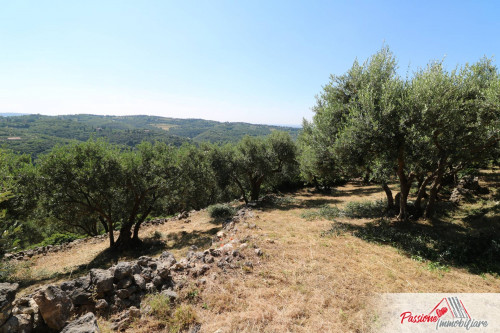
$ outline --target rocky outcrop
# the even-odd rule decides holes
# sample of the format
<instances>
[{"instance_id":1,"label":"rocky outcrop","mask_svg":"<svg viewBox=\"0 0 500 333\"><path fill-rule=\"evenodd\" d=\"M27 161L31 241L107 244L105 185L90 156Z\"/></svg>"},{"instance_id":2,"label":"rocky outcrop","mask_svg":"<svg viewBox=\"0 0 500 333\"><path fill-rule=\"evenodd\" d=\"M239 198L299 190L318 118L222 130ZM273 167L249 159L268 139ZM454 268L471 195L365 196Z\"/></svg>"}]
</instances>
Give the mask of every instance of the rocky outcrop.
<instances>
[{"instance_id":1,"label":"rocky outcrop","mask_svg":"<svg viewBox=\"0 0 500 333\"><path fill-rule=\"evenodd\" d=\"M480 186L478 177L466 176L459 181L457 186L453 190L450 196L449 201L455 204L459 204L462 201L476 194L484 194L488 193L488 189Z\"/></svg>"},{"instance_id":2,"label":"rocky outcrop","mask_svg":"<svg viewBox=\"0 0 500 333\"><path fill-rule=\"evenodd\" d=\"M0 283L0 326L4 324L9 318L12 312L13 305L12 302L14 301L16 293L18 289L19 285L16 283L12 284L8 283Z\"/></svg>"},{"instance_id":3,"label":"rocky outcrop","mask_svg":"<svg viewBox=\"0 0 500 333\"><path fill-rule=\"evenodd\" d=\"M67 294L63 290L58 287L53 285L50 285L39 290L34 294L33 298L37 305L43 319L49 328L57 330L61 330L65 326L66 322L70 317L74 308L71 300Z\"/></svg>"},{"instance_id":4,"label":"rocky outcrop","mask_svg":"<svg viewBox=\"0 0 500 333\"><path fill-rule=\"evenodd\" d=\"M97 324L97 317L92 313L90 312L75 320L70 322L67 326L65 326L61 333L99 333L100 330Z\"/></svg>"},{"instance_id":5,"label":"rocky outcrop","mask_svg":"<svg viewBox=\"0 0 500 333\"><path fill-rule=\"evenodd\" d=\"M210 271L218 268L222 270L242 268L247 272L253 268L253 261L246 260L241 251L247 247L251 237L249 236L241 240L235 238L239 223L247 223L248 218L254 216L250 208L242 208L230 222L224 225L224 231L214 236L212 248L200 252L196 246L191 246L185 258L177 261L171 253L165 251L157 258L143 256L132 262L120 262L108 269L92 269L87 275L55 285L49 285L36 290L31 294L15 299L18 284L0 284L0 333L61 331L67 333L99 332L95 315L108 315L119 314L117 321L112 326L116 329L122 329L130 322L130 318L140 316L140 306L142 298L148 293L160 292L174 302L178 299L178 292L193 280L198 284L206 283L205 275ZM256 256L263 255L259 249L254 251Z\"/></svg>"}]
</instances>

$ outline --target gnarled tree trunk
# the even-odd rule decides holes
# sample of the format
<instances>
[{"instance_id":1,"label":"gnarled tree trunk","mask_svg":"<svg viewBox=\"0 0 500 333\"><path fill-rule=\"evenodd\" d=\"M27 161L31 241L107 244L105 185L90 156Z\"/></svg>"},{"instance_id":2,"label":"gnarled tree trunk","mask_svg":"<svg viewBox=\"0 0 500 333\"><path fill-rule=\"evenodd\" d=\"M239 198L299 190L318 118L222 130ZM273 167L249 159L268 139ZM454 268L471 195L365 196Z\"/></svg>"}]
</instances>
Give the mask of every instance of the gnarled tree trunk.
<instances>
[{"instance_id":1,"label":"gnarled tree trunk","mask_svg":"<svg viewBox=\"0 0 500 333\"><path fill-rule=\"evenodd\" d=\"M441 187L441 183L444 173L444 160L445 159L441 158L438 163L438 167L436 171L436 175L430 189L429 198L425 211L424 216L425 218L429 218L433 215L438 192Z\"/></svg>"},{"instance_id":2,"label":"gnarled tree trunk","mask_svg":"<svg viewBox=\"0 0 500 333\"><path fill-rule=\"evenodd\" d=\"M387 210L390 210L394 208L394 201L391 189L389 187L385 181L383 181L382 184L381 183L383 189L386 194L387 200Z\"/></svg>"}]
</instances>

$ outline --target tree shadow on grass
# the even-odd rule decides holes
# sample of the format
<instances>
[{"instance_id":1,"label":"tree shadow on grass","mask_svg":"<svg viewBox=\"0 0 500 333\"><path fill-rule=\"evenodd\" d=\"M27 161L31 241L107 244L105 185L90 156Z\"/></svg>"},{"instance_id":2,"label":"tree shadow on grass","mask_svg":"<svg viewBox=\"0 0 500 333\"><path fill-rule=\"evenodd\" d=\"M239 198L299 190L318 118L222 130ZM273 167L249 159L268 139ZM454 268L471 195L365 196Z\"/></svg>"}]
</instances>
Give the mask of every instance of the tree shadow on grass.
<instances>
[{"instance_id":1,"label":"tree shadow on grass","mask_svg":"<svg viewBox=\"0 0 500 333\"><path fill-rule=\"evenodd\" d=\"M191 232L182 231L177 233L173 233L168 235L168 243L173 242L173 244L166 246L166 249L179 249L193 245L199 248L204 248L210 246L212 242L213 236L221 229L217 227L204 231L199 231L195 230Z\"/></svg>"},{"instance_id":2,"label":"tree shadow on grass","mask_svg":"<svg viewBox=\"0 0 500 333\"><path fill-rule=\"evenodd\" d=\"M108 248L102 251L98 254L88 263L79 265L70 271L64 272L58 272L44 276L40 275L34 277L30 276L15 282L19 282L21 289L35 284L40 284L57 280L72 279L86 274L92 269L96 268L105 269L110 267L120 261L131 261L136 259L141 256L152 256L157 255L167 250L178 249L193 245L203 248L211 244L212 238L220 228L213 228L206 231L196 231L189 232L183 231L176 233L169 234L167 242L161 240L153 237L143 239L141 245L135 248L123 250L123 249L118 250L113 248Z\"/></svg>"},{"instance_id":3,"label":"tree shadow on grass","mask_svg":"<svg viewBox=\"0 0 500 333\"><path fill-rule=\"evenodd\" d=\"M290 197L284 197L289 199L283 199L278 197L278 200L268 201L260 203L259 208L265 211L270 211L275 210L286 211L294 209L315 208L321 207L327 205L340 203L341 201L330 197L302 200Z\"/></svg>"},{"instance_id":4,"label":"tree shadow on grass","mask_svg":"<svg viewBox=\"0 0 500 333\"><path fill-rule=\"evenodd\" d=\"M393 246L412 258L419 261L427 260L441 265L467 269L471 273L476 274L487 273L500 274L500 220L497 215L495 224L488 226L488 229L476 228L472 225L466 227L440 220L434 220L432 224L425 224L418 222L394 222L384 219L362 225L355 225L347 223L334 222L329 230L323 232L322 236L335 235L347 233L369 242Z\"/></svg>"}]
</instances>

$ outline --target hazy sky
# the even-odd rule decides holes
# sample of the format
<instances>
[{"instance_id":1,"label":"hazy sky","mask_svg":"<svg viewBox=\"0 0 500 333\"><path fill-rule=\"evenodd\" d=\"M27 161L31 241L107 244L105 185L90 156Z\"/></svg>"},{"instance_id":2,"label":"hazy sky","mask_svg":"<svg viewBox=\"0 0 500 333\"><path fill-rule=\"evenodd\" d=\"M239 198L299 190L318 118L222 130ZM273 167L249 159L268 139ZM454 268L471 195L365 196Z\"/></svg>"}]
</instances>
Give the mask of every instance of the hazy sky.
<instances>
[{"instance_id":1,"label":"hazy sky","mask_svg":"<svg viewBox=\"0 0 500 333\"><path fill-rule=\"evenodd\" d=\"M379 49L385 41L396 55L403 75L409 66L413 69L423 66L430 60L446 58L448 66L475 61L484 56L498 56L500 52L500 6L497 1L274 1L237 0L229 1L122 1L18 1L0 2L0 112L55 114L90 113L95 114L147 114L175 117L276 124L300 124L303 117L311 118L316 95L328 81L330 74L342 74L351 66L355 58L364 60Z\"/></svg>"}]
</instances>

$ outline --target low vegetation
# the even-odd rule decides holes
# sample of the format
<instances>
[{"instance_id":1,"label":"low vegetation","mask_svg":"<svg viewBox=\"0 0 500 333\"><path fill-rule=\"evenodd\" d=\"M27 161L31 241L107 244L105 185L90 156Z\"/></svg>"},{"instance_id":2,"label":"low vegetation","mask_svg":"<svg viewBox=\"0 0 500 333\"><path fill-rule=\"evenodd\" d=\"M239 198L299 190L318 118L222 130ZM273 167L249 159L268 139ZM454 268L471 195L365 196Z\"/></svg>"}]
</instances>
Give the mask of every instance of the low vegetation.
<instances>
[{"instance_id":1,"label":"low vegetation","mask_svg":"<svg viewBox=\"0 0 500 333\"><path fill-rule=\"evenodd\" d=\"M235 214L236 210L235 208L230 206L226 204L217 204L208 207L208 210L210 217L216 220L221 220L225 219L230 218Z\"/></svg>"}]
</instances>

